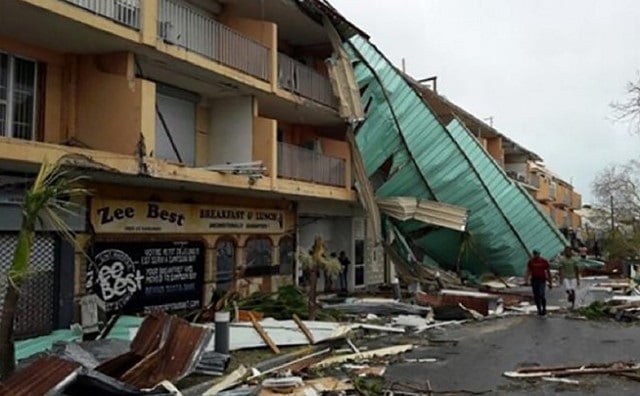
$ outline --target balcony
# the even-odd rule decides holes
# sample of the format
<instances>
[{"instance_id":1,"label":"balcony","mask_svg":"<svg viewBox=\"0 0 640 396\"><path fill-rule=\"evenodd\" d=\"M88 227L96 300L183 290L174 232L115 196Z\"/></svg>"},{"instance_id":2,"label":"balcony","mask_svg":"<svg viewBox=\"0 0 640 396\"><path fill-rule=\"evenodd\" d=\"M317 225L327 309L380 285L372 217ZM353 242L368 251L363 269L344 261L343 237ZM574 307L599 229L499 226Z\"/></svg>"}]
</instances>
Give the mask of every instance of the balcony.
<instances>
[{"instance_id":1,"label":"balcony","mask_svg":"<svg viewBox=\"0 0 640 396\"><path fill-rule=\"evenodd\" d=\"M294 93L322 104L333 108L337 108L337 99L334 94L330 81L327 77L319 73L310 67L303 64L282 53L278 53L278 84L281 89Z\"/></svg>"},{"instance_id":2,"label":"balcony","mask_svg":"<svg viewBox=\"0 0 640 396\"><path fill-rule=\"evenodd\" d=\"M203 12L174 0L160 0L158 11L158 37L168 43L181 47L215 61L246 73L259 79L266 81L270 81L270 49L249 37L243 35L217 21Z\"/></svg>"},{"instance_id":3,"label":"balcony","mask_svg":"<svg viewBox=\"0 0 640 396\"><path fill-rule=\"evenodd\" d=\"M531 174L529 177L529 184L537 188L540 188L540 178L539 176L535 174Z\"/></svg>"},{"instance_id":4,"label":"balcony","mask_svg":"<svg viewBox=\"0 0 640 396\"><path fill-rule=\"evenodd\" d=\"M572 192L571 195L571 208L576 210L581 208L582 204L581 203L581 195L578 194L574 192Z\"/></svg>"},{"instance_id":5,"label":"balcony","mask_svg":"<svg viewBox=\"0 0 640 396\"><path fill-rule=\"evenodd\" d=\"M277 156L278 162L277 168L279 177L333 186L346 187L346 179L345 175L346 167L346 163L345 159L329 156L298 146L282 142L278 142Z\"/></svg>"},{"instance_id":6,"label":"balcony","mask_svg":"<svg viewBox=\"0 0 640 396\"><path fill-rule=\"evenodd\" d=\"M141 13L140 6L140 0L61 0L63 1L72 4L96 14L107 18L113 21L137 30L140 30L140 17Z\"/></svg>"}]
</instances>

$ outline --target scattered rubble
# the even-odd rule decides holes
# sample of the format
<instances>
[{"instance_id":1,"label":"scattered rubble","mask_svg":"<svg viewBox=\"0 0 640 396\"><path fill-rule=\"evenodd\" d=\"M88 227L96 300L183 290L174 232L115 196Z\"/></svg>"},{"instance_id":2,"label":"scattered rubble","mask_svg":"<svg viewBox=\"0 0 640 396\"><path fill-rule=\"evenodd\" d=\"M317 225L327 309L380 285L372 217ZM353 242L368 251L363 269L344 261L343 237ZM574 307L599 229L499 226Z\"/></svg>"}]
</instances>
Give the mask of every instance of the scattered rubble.
<instances>
[{"instance_id":1,"label":"scattered rubble","mask_svg":"<svg viewBox=\"0 0 640 396\"><path fill-rule=\"evenodd\" d=\"M431 387L410 389L402 384L389 384L385 379L389 367L396 364L432 364L440 362L440 356L407 353L444 342L456 345L457 341L431 337L466 323L511 315L534 315L537 311L520 279L510 278L482 282L477 291L469 288L443 288L425 293L417 285L409 302L366 295L359 298L345 298L334 295L320 300L324 320L309 321L305 295L295 288L287 287L270 294L259 293L248 298L225 302L219 309L227 309L233 319L229 324L228 349L217 353L214 322L193 323L158 311L143 318L123 316L111 320L111 328L102 330L98 340L86 341L64 335L59 341L39 341L48 352L36 354L20 362L21 370L0 387L0 393L23 395L65 394L184 395L256 395L383 394L437 394ZM584 297L596 301L571 313L589 319L611 318L621 321L640 320L640 291L632 280L600 276L585 278ZM571 386L580 386L582 382L566 377L601 374L623 376L630 380L640 380L640 365L633 362L550 367L525 367L503 373L505 377L515 379L535 379ZM27 379L44 370L50 374L42 381L31 383ZM240 353L263 350L250 360L237 358ZM567 310L559 306L547 306L549 313L561 313ZM201 321L208 315L195 315Z\"/></svg>"}]
</instances>

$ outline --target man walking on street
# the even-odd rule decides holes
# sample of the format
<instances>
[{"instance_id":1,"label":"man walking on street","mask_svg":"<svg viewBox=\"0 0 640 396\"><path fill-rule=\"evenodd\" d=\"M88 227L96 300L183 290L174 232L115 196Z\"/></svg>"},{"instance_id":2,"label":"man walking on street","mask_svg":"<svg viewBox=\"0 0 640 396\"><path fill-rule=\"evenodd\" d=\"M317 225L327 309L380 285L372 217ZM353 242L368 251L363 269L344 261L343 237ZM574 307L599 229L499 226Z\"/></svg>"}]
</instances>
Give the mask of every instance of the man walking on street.
<instances>
[{"instance_id":1,"label":"man walking on street","mask_svg":"<svg viewBox=\"0 0 640 396\"><path fill-rule=\"evenodd\" d=\"M552 288L552 282L549 262L540 256L540 252L537 250L533 250L533 257L528 261L525 279L526 284L530 280L538 315L542 316L546 315L546 308L545 285L548 281L549 290Z\"/></svg>"},{"instance_id":2,"label":"man walking on street","mask_svg":"<svg viewBox=\"0 0 640 396\"><path fill-rule=\"evenodd\" d=\"M580 283L579 267L577 258L574 256L571 247L566 246L563 255L559 260L560 268L560 278L566 291L568 300L571 304L571 309L575 308L576 289L579 287Z\"/></svg>"}]
</instances>

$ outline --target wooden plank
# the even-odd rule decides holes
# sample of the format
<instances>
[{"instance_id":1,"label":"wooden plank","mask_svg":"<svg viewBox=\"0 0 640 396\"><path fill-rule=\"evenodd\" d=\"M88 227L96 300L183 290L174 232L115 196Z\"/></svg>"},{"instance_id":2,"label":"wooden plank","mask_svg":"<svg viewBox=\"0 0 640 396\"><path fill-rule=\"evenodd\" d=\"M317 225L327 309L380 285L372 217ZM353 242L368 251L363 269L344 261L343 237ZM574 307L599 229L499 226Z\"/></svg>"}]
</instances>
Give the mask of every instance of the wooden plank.
<instances>
[{"instance_id":1,"label":"wooden plank","mask_svg":"<svg viewBox=\"0 0 640 396\"><path fill-rule=\"evenodd\" d=\"M293 319L308 340L310 344L314 345L314 340L313 335L308 328L303 322L297 315L298 314L293 314Z\"/></svg>"},{"instance_id":2,"label":"wooden plank","mask_svg":"<svg viewBox=\"0 0 640 396\"><path fill-rule=\"evenodd\" d=\"M262 339L270 348L275 354L281 353L278 347L269 336L264 329L256 319L254 315L249 311L249 316L253 325L253 326L258 333Z\"/></svg>"}]
</instances>

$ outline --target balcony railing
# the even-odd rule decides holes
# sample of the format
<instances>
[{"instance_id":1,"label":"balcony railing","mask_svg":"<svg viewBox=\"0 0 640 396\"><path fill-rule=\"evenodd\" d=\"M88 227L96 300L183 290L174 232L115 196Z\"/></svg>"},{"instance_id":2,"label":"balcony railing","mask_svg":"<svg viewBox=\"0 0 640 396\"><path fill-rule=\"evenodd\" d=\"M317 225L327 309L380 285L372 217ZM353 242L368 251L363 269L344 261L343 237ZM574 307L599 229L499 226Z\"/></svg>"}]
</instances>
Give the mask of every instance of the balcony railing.
<instances>
[{"instance_id":1,"label":"balcony railing","mask_svg":"<svg viewBox=\"0 0 640 396\"><path fill-rule=\"evenodd\" d=\"M87 10L96 14L110 19L116 22L135 29L140 30L140 17L141 13L140 8L140 0L61 0Z\"/></svg>"},{"instance_id":2,"label":"balcony railing","mask_svg":"<svg viewBox=\"0 0 640 396\"><path fill-rule=\"evenodd\" d=\"M218 62L244 72L265 81L270 81L270 49L250 38L225 26L203 12L194 7L175 0L160 0L158 12L158 36L166 42L182 47Z\"/></svg>"},{"instance_id":3,"label":"balcony railing","mask_svg":"<svg viewBox=\"0 0 640 396\"><path fill-rule=\"evenodd\" d=\"M286 143L278 142L278 176L280 177L329 185L344 187L346 183L345 178L345 159L333 157L318 153L312 150Z\"/></svg>"},{"instance_id":4,"label":"balcony railing","mask_svg":"<svg viewBox=\"0 0 640 396\"><path fill-rule=\"evenodd\" d=\"M337 99L334 94L329 79L325 76L319 73L310 67L303 64L282 53L278 53L278 83L280 88L302 96L317 102L334 108L337 107Z\"/></svg>"}]
</instances>

